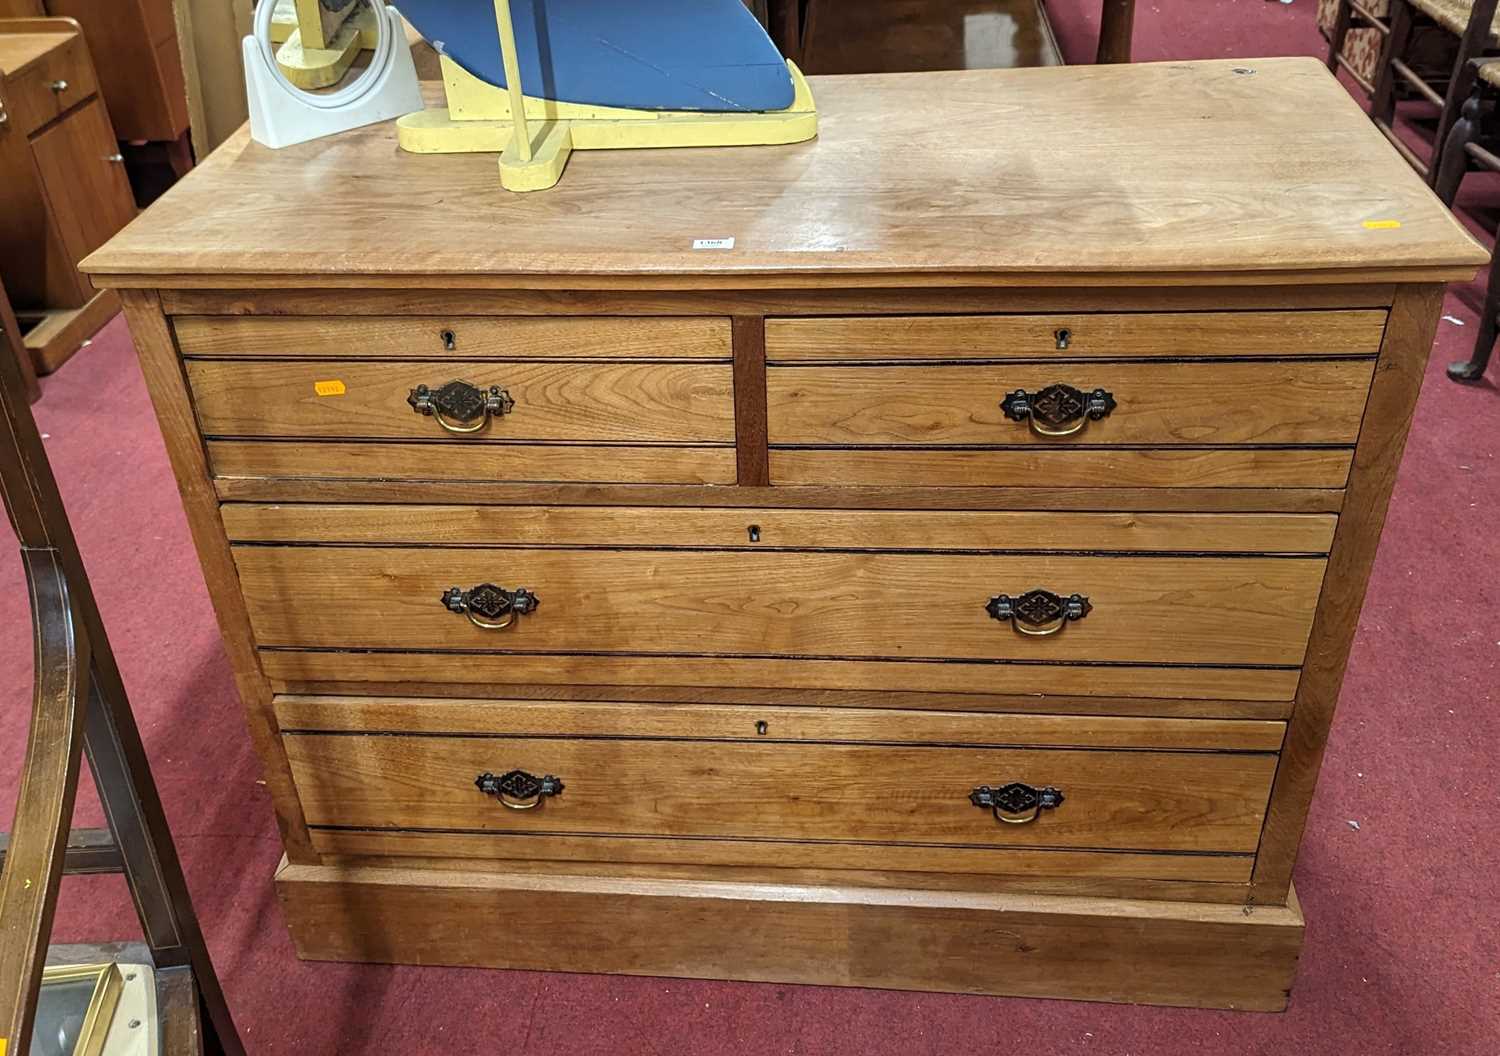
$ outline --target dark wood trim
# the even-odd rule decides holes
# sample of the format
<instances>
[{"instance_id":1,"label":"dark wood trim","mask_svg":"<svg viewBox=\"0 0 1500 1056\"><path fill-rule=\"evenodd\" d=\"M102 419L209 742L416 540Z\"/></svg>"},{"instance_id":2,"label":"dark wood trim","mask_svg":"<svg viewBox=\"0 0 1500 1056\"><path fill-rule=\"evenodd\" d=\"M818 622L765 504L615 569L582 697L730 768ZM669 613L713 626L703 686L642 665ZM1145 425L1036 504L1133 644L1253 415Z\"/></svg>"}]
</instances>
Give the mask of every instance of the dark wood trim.
<instances>
[{"instance_id":1,"label":"dark wood trim","mask_svg":"<svg viewBox=\"0 0 1500 1056\"><path fill-rule=\"evenodd\" d=\"M746 315L733 317L734 391L734 407L737 453L737 483L741 486L765 487L770 484L767 434L768 422L765 337L765 321L763 316Z\"/></svg>"},{"instance_id":2,"label":"dark wood trim","mask_svg":"<svg viewBox=\"0 0 1500 1056\"><path fill-rule=\"evenodd\" d=\"M1339 521L1266 820L1252 884L1252 897L1260 904L1281 904L1290 889L1292 874L1370 574L1441 309L1444 288L1436 285L1416 285L1400 289L1391 313L1354 458L1350 482Z\"/></svg>"}]
</instances>

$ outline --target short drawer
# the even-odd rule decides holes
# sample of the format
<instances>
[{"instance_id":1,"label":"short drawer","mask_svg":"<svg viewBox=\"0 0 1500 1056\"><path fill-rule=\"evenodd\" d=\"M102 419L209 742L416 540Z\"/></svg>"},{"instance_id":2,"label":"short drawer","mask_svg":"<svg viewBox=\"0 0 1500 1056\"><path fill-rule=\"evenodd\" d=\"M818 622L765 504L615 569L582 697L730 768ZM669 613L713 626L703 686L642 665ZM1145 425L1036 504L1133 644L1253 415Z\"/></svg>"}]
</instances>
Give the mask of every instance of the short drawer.
<instances>
[{"instance_id":1,"label":"short drawer","mask_svg":"<svg viewBox=\"0 0 1500 1056\"><path fill-rule=\"evenodd\" d=\"M56 38L62 45L46 52L23 71L6 77L8 105L18 132L30 134L69 109L97 93L97 83L81 33L66 36L56 32Z\"/></svg>"},{"instance_id":2,"label":"short drawer","mask_svg":"<svg viewBox=\"0 0 1500 1056\"><path fill-rule=\"evenodd\" d=\"M278 358L382 358L574 360L585 359L692 359L728 361L731 357L730 320L720 317L626 317L352 316L338 317L250 316L174 316L173 327L181 354L191 357Z\"/></svg>"},{"instance_id":3,"label":"short drawer","mask_svg":"<svg viewBox=\"0 0 1500 1056\"><path fill-rule=\"evenodd\" d=\"M188 360L185 368L205 437L298 437L348 439L449 440L472 444L490 440L604 442L675 442L734 443L734 418L731 367L726 363L645 363L448 361L443 363L304 360L277 362Z\"/></svg>"},{"instance_id":4,"label":"short drawer","mask_svg":"<svg viewBox=\"0 0 1500 1056\"><path fill-rule=\"evenodd\" d=\"M1049 360L1119 357L1276 357L1377 355L1387 319L1384 310L1333 311L1132 313L792 318L773 318L766 321L766 354L769 363L910 360L1040 359Z\"/></svg>"},{"instance_id":5,"label":"short drawer","mask_svg":"<svg viewBox=\"0 0 1500 1056\"><path fill-rule=\"evenodd\" d=\"M1357 437L1373 371L1372 359L1329 361L1075 363L1063 365L774 366L768 369L768 437L771 445L952 446L983 445L1350 445Z\"/></svg>"},{"instance_id":6,"label":"short drawer","mask_svg":"<svg viewBox=\"0 0 1500 1056\"><path fill-rule=\"evenodd\" d=\"M527 835L881 843L928 847L934 855L955 848L1046 848L1249 855L1256 849L1283 731L1281 723L916 713L839 709L385 700L281 698L277 707L293 775L309 824L315 827ZM813 864L794 847L777 851L778 864ZM480 777L500 778L520 770L501 792ZM544 790L528 784L525 776L556 779ZM1033 803L1027 789L1054 791ZM1015 782L1019 787L995 805L1000 791Z\"/></svg>"},{"instance_id":7,"label":"short drawer","mask_svg":"<svg viewBox=\"0 0 1500 1056\"><path fill-rule=\"evenodd\" d=\"M1321 557L1014 555L960 554L358 547L239 546L233 549L257 642L275 648L490 651L559 654L1015 661L1038 664L1037 684L1045 683L1045 662L1295 666L1302 662L1326 561ZM538 603L507 614L496 591L525 589Z\"/></svg>"}]
</instances>

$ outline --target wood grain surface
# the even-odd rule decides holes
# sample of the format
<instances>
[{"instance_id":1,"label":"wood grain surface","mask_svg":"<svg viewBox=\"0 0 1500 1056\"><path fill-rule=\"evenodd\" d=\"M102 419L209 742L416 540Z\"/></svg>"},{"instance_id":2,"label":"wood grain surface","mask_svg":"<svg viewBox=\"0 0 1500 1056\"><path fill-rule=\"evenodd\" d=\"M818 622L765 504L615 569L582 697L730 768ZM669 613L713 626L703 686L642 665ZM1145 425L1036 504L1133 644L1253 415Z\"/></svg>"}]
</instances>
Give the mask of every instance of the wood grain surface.
<instances>
[{"instance_id":1,"label":"wood grain surface","mask_svg":"<svg viewBox=\"0 0 1500 1056\"><path fill-rule=\"evenodd\" d=\"M1031 445L1014 448L960 449L924 448L805 448L773 447L769 452L771 481L776 485L838 485L858 487L1065 487L1079 489L1098 487L1293 488L1342 488L1347 480L1352 448L1206 448L1050 447Z\"/></svg>"},{"instance_id":2,"label":"wood grain surface","mask_svg":"<svg viewBox=\"0 0 1500 1056\"><path fill-rule=\"evenodd\" d=\"M1246 363L1113 363L986 366L820 366L771 367L767 372L769 443L832 445L1013 445L1067 446L1105 444L1352 444L1358 433L1375 361L1368 359L1336 362L1280 360ZM1068 437L1042 436L1004 414L1002 400L1017 389L1035 393L1054 383L1064 383L1087 394L1102 387L1116 402L1109 414Z\"/></svg>"},{"instance_id":3,"label":"wood grain surface","mask_svg":"<svg viewBox=\"0 0 1500 1056\"><path fill-rule=\"evenodd\" d=\"M856 275L950 286L1016 276L1049 285L1212 274L1218 280L1384 280L1414 268L1435 278L1468 279L1489 257L1390 148L1320 61L1310 58L1264 59L813 78L821 125L816 140L783 147L583 152L571 159L564 181L545 194L511 195L499 187L492 156L463 154L434 158L400 152L388 122L280 151L254 144L242 128L153 210L84 263L106 285L129 276L173 287L188 277L254 276L256 282L295 286L436 280L506 288L523 279L576 288L615 278L635 287L691 281L691 288L774 280L837 287ZM318 179L316 210L297 189L327 171L360 174L358 179ZM693 251L694 238L736 238L731 251ZM941 164L940 181L912 157ZM1399 220L1400 227L1367 228L1366 220ZM224 224L225 202L235 203L236 223ZM338 252L308 254L306 246L337 246Z\"/></svg>"},{"instance_id":4,"label":"wood grain surface","mask_svg":"<svg viewBox=\"0 0 1500 1056\"><path fill-rule=\"evenodd\" d=\"M511 550L294 547L239 545L234 555L257 640L263 646L585 653L961 659L1296 666L1300 665L1326 562L1320 558L1004 556L903 554L776 553L517 549ZM996 594L1018 595L1037 587L1089 596L1094 610L1051 637L1024 636L988 616L985 605ZM481 630L439 602L445 590L487 583L535 591L541 606L502 632Z\"/></svg>"},{"instance_id":5,"label":"wood grain surface","mask_svg":"<svg viewBox=\"0 0 1500 1056\"><path fill-rule=\"evenodd\" d=\"M734 443L735 437L731 367L726 364L666 363L502 363L454 359L438 364L418 361L360 362L320 360L285 362L188 361L185 366L205 436L448 439L469 444L488 439L531 441L605 441ZM435 391L455 379L484 390L499 386L515 402L508 414L490 418L481 430L457 438L445 432L433 416L416 413L407 398L419 384ZM333 396L324 393L336 381Z\"/></svg>"},{"instance_id":6,"label":"wood grain surface","mask_svg":"<svg viewBox=\"0 0 1500 1056\"><path fill-rule=\"evenodd\" d=\"M796 509L728 509L681 507L466 506L421 504L287 504L225 503L220 512L231 540L245 542L427 544L438 545L672 547L1001 551L1042 549L1060 551L1326 553L1338 518L1321 514L1214 514Z\"/></svg>"},{"instance_id":7,"label":"wood grain surface","mask_svg":"<svg viewBox=\"0 0 1500 1056\"><path fill-rule=\"evenodd\" d=\"M1068 313L1041 315L976 315L800 318L775 317L766 320L767 359L771 363L877 360L1015 359L1066 359L1118 357L1276 357L1326 355L1376 355L1386 321L1383 310L1353 311Z\"/></svg>"},{"instance_id":8,"label":"wood grain surface","mask_svg":"<svg viewBox=\"0 0 1500 1056\"><path fill-rule=\"evenodd\" d=\"M370 828L664 835L687 837L1230 852L1254 851L1277 759L1274 753L1208 753L829 744L772 744L691 740L502 738L286 733L284 742L309 824ZM1026 824L1004 824L969 800L970 791L982 784L997 787L1013 781L1061 788L1065 801ZM477 774L517 769L560 777L565 788L533 810L509 810L474 786ZM784 864L796 864L794 850L782 849Z\"/></svg>"},{"instance_id":9,"label":"wood grain surface","mask_svg":"<svg viewBox=\"0 0 1500 1056\"><path fill-rule=\"evenodd\" d=\"M529 700L298 695L281 695L274 704L283 731L448 734L533 737L538 736L751 740L758 743L815 742L896 742L910 744L1243 751L1278 751L1282 745L1284 722L957 712L937 713L895 708L828 708L776 705L657 704L621 701L569 702Z\"/></svg>"},{"instance_id":10,"label":"wood grain surface","mask_svg":"<svg viewBox=\"0 0 1500 1056\"><path fill-rule=\"evenodd\" d=\"M250 440L218 440L206 444L213 472L220 477L349 478L376 481L542 482L646 484L734 484L736 470L735 447L597 445L508 442L477 444L438 440L406 443Z\"/></svg>"},{"instance_id":11,"label":"wood grain surface","mask_svg":"<svg viewBox=\"0 0 1500 1056\"><path fill-rule=\"evenodd\" d=\"M487 869L461 872L352 866L281 865L276 886L301 958L461 965L806 983L1269 1010L1285 1008L1303 937L1303 917L1294 897L1280 907L843 886L739 883L608 876L607 867L576 875L532 874Z\"/></svg>"},{"instance_id":12,"label":"wood grain surface","mask_svg":"<svg viewBox=\"0 0 1500 1056\"><path fill-rule=\"evenodd\" d=\"M343 307L330 304L328 315L312 318L261 316L176 316L172 323L183 355L209 357L503 359L729 359L730 330L727 318L579 317L486 318L461 315L342 316Z\"/></svg>"}]
</instances>

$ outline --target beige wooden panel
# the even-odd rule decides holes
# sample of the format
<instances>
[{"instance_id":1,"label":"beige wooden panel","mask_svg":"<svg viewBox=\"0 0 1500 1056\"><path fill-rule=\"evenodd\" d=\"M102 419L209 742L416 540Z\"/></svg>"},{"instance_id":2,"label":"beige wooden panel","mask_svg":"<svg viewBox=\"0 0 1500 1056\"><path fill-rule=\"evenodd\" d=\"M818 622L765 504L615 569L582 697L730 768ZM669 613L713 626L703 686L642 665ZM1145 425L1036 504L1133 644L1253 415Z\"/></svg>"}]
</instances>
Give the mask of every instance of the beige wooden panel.
<instances>
[{"instance_id":1,"label":"beige wooden panel","mask_svg":"<svg viewBox=\"0 0 1500 1056\"><path fill-rule=\"evenodd\" d=\"M464 444L460 442L402 443L253 441L212 441L206 444L214 474L221 477L343 478L388 481L485 481L651 484L733 484L737 475L733 447L674 447L559 445L514 443Z\"/></svg>"},{"instance_id":2,"label":"beige wooden panel","mask_svg":"<svg viewBox=\"0 0 1500 1056\"><path fill-rule=\"evenodd\" d=\"M352 358L579 359L701 358L727 360L732 352L728 318L663 317L489 317L456 315L448 316L315 316L311 317L237 316L176 316L172 322L183 355L222 357Z\"/></svg>"},{"instance_id":3,"label":"beige wooden panel","mask_svg":"<svg viewBox=\"0 0 1500 1056\"><path fill-rule=\"evenodd\" d=\"M732 374L729 364L647 364L443 362L236 362L191 360L186 365L202 431L209 436L417 439L455 439L464 443L493 439L540 441L734 442ZM515 402L507 414L490 418L478 431L455 438L433 416L418 413L407 400L419 384L435 392L450 381L463 381L484 391L498 386Z\"/></svg>"},{"instance_id":4,"label":"beige wooden panel","mask_svg":"<svg viewBox=\"0 0 1500 1056\"><path fill-rule=\"evenodd\" d=\"M333 504L273 504L227 503L220 509L229 537L238 541L525 545L670 546L722 547L758 545L765 548L939 550L1062 550L1311 553L1328 551L1337 517L1311 514L1197 514L779 509Z\"/></svg>"},{"instance_id":5,"label":"beige wooden panel","mask_svg":"<svg viewBox=\"0 0 1500 1056\"><path fill-rule=\"evenodd\" d=\"M1225 558L923 555L640 551L503 550L237 546L235 554L248 607L260 646L695 654L1203 664L1300 664L1326 561L1320 558ZM1024 636L988 616L985 605L997 593L1018 595L1037 587L1089 596L1094 610L1050 637ZM487 583L535 591L541 606L503 631L481 630L440 604L444 590Z\"/></svg>"},{"instance_id":6,"label":"beige wooden panel","mask_svg":"<svg viewBox=\"0 0 1500 1056\"><path fill-rule=\"evenodd\" d=\"M1109 748L1170 748L1192 750L1279 750L1285 729L1284 722L992 713L932 712L893 708L843 708L594 702L303 695L278 695L275 712L282 730L475 734L518 736L671 737L745 739L770 742L825 741Z\"/></svg>"},{"instance_id":7,"label":"beige wooden panel","mask_svg":"<svg viewBox=\"0 0 1500 1056\"><path fill-rule=\"evenodd\" d=\"M769 368L767 388L769 442L778 444L899 445L1039 445L1056 447L1077 444L1352 444L1357 437L1373 370L1373 360L1319 361L1274 360L1262 362L1131 363L995 366L818 366ZM1001 408L1006 395L1020 389L1035 395L1053 383L1065 383L1086 394L1102 388L1114 398L1115 406L1102 420L1085 420L1084 427L1070 437L1038 436L1027 422L1009 419Z\"/></svg>"},{"instance_id":8,"label":"beige wooden panel","mask_svg":"<svg viewBox=\"0 0 1500 1056\"><path fill-rule=\"evenodd\" d=\"M290 734L283 737L309 824L388 828L769 838L901 843L1250 852L1256 843L1277 758L1270 753L1196 753L738 743L734 742ZM1066 800L1028 824L1003 824L968 800L973 788L1015 781L1060 788ZM477 774L515 769L561 778L565 789L532 811L509 810L474 787Z\"/></svg>"},{"instance_id":9,"label":"beige wooden panel","mask_svg":"<svg viewBox=\"0 0 1500 1056\"><path fill-rule=\"evenodd\" d=\"M1353 456L1351 448L1147 448L1111 448L1077 449L1032 446L1014 449L971 450L854 448L850 449L772 448L769 454L771 483L783 485L1018 487L1178 487L1343 488Z\"/></svg>"},{"instance_id":10,"label":"beige wooden panel","mask_svg":"<svg viewBox=\"0 0 1500 1056\"><path fill-rule=\"evenodd\" d=\"M1386 316L1383 310L1356 311L1135 313L794 318L769 318L765 324L768 362L876 360L1144 357L1370 355L1378 353Z\"/></svg>"}]
</instances>

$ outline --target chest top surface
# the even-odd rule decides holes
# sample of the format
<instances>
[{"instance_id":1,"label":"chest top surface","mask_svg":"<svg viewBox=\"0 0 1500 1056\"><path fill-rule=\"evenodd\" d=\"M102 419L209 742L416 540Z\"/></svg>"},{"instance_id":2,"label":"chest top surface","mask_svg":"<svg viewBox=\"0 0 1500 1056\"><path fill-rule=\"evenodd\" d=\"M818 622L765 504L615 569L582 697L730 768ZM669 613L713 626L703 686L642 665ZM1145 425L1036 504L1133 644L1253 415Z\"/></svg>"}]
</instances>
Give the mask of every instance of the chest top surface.
<instances>
[{"instance_id":1,"label":"chest top surface","mask_svg":"<svg viewBox=\"0 0 1500 1056\"><path fill-rule=\"evenodd\" d=\"M653 284L677 275L708 279L707 284L782 280L853 284L883 273L988 283L1184 281L1209 273L1255 283L1274 271L1308 278L1468 278L1488 257L1378 133L1344 89L1314 59L1268 59L814 78L821 133L813 142L774 147L575 152L558 188L525 196L502 190L492 154L414 155L399 151L390 122L277 152L252 142L244 128L82 266L102 285L205 285L233 275L259 276L264 284L350 285L380 275L415 284L463 283L502 286L538 276ZM733 249L693 249L694 239L731 239Z\"/></svg>"}]
</instances>

